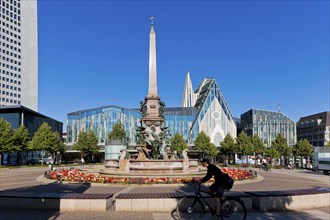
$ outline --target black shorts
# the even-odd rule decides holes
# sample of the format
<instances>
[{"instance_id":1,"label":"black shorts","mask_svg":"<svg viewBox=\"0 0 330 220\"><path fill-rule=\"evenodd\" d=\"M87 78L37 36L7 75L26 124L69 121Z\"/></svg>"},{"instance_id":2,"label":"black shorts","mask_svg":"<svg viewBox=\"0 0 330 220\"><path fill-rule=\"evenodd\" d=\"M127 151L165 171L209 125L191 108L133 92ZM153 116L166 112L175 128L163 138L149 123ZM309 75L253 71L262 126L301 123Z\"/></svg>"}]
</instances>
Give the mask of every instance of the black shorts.
<instances>
[{"instance_id":1,"label":"black shorts","mask_svg":"<svg viewBox=\"0 0 330 220\"><path fill-rule=\"evenodd\" d=\"M216 194L217 197L222 197L226 189L222 186L218 185L214 183L208 188L215 194Z\"/></svg>"}]
</instances>

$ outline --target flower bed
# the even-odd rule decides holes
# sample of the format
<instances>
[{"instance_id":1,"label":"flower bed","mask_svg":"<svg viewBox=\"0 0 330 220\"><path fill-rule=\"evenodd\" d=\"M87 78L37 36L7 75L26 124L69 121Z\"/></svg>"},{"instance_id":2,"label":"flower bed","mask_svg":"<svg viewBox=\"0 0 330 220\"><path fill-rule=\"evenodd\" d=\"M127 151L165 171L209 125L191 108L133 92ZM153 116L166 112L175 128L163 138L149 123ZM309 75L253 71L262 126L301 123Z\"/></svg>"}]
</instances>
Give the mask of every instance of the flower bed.
<instances>
[{"instance_id":1,"label":"flower bed","mask_svg":"<svg viewBox=\"0 0 330 220\"><path fill-rule=\"evenodd\" d=\"M61 181L78 182L98 183L121 184L182 184L191 182L192 177L158 177L160 178L128 177L124 178L118 177L109 177L96 174L89 174L77 169L74 170L69 170L53 171L49 174L50 179L56 179ZM246 171L227 168L220 168L225 173L227 173L235 180L253 179L253 175ZM212 181L213 179L209 180Z\"/></svg>"}]
</instances>

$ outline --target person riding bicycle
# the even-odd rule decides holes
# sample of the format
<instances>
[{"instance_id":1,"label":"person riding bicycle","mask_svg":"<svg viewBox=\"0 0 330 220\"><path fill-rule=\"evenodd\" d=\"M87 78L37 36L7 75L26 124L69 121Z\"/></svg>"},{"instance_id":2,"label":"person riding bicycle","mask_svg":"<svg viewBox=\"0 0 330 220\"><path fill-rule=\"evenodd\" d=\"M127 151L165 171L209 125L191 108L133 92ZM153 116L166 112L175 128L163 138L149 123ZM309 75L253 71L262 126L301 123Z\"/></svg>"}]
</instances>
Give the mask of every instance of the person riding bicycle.
<instances>
[{"instance_id":1,"label":"person riding bicycle","mask_svg":"<svg viewBox=\"0 0 330 220\"><path fill-rule=\"evenodd\" d=\"M197 182L202 183L203 183L214 177L215 182L208 188L207 192L210 194L215 194L216 214L218 217L220 214L220 208L221 206L220 201L220 197L222 197L226 188L225 187L223 181L223 172L215 165L210 163L209 160L210 159L205 158L201 160L203 167L205 167L207 168L207 172L205 176Z\"/></svg>"},{"instance_id":2,"label":"person riding bicycle","mask_svg":"<svg viewBox=\"0 0 330 220\"><path fill-rule=\"evenodd\" d=\"M268 166L264 161L261 166L261 169L267 171L268 171Z\"/></svg>"}]
</instances>

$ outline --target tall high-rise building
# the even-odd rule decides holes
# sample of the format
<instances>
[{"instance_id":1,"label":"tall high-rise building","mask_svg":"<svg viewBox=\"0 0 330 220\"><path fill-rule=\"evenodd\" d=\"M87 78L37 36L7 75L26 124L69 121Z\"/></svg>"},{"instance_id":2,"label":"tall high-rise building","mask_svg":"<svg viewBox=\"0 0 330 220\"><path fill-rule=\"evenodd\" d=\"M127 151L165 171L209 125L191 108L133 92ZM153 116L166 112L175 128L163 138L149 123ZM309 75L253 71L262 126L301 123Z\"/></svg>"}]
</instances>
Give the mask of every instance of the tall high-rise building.
<instances>
[{"instance_id":1,"label":"tall high-rise building","mask_svg":"<svg viewBox=\"0 0 330 220\"><path fill-rule=\"evenodd\" d=\"M37 26L37 0L0 0L0 106L17 105L23 105L35 111L38 111L38 49Z\"/></svg>"}]
</instances>

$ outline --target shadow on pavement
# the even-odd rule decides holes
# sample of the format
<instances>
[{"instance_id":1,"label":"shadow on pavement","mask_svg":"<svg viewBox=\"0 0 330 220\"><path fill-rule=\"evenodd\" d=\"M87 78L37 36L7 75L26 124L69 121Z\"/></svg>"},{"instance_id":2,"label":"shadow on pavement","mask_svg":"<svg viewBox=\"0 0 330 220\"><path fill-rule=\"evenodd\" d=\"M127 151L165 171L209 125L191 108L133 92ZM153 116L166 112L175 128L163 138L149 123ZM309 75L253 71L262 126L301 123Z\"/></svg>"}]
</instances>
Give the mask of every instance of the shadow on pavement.
<instances>
[{"instance_id":1,"label":"shadow on pavement","mask_svg":"<svg viewBox=\"0 0 330 220\"><path fill-rule=\"evenodd\" d=\"M0 220L11 219L55 219L59 216L60 212L60 199L72 193L81 193L85 192L89 187L90 189L90 184L85 183L83 184L70 184L52 183L48 184L28 187L24 187L4 190L0 191L0 212ZM17 205L18 209L14 207Z\"/></svg>"},{"instance_id":2,"label":"shadow on pavement","mask_svg":"<svg viewBox=\"0 0 330 220\"><path fill-rule=\"evenodd\" d=\"M64 184L55 182L47 184L34 186L27 187L23 187L11 189L8 189L0 191L0 195L5 192L25 192L44 193L82 193L86 191L92 185L89 183L68 183Z\"/></svg>"}]
</instances>

